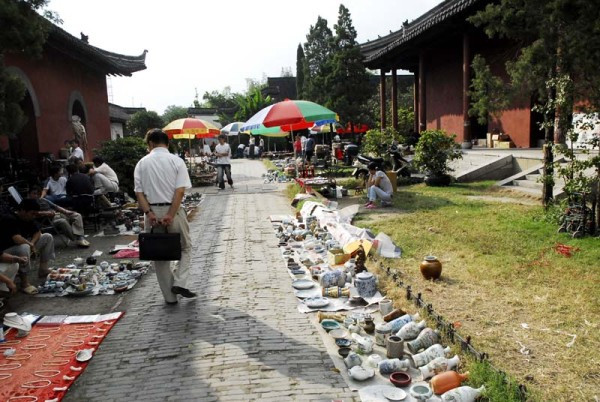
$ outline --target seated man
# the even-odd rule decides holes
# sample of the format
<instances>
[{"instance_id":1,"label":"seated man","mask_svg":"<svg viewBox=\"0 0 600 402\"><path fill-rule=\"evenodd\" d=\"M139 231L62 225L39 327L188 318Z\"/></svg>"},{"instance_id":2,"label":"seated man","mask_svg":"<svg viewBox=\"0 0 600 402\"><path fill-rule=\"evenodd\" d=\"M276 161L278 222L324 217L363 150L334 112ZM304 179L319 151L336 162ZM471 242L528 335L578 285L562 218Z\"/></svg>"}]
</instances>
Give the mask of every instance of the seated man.
<instances>
[{"instance_id":1,"label":"seated man","mask_svg":"<svg viewBox=\"0 0 600 402\"><path fill-rule=\"evenodd\" d=\"M5 297L16 293L17 289L14 281L19 269L19 263L27 263L27 257L21 257L5 253L0 254L0 297Z\"/></svg>"},{"instance_id":2,"label":"seated man","mask_svg":"<svg viewBox=\"0 0 600 402\"><path fill-rule=\"evenodd\" d=\"M377 170L377 164L372 162L368 165L369 175L366 186L368 193L368 201L365 205L366 208L371 209L376 208L375 202L379 197L382 206L390 206L393 192L393 187L391 182L384 171Z\"/></svg>"},{"instance_id":3,"label":"seated man","mask_svg":"<svg viewBox=\"0 0 600 402\"><path fill-rule=\"evenodd\" d=\"M40 198L40 191L38 186L32 186L29 191L28 198L36 200L40 207L39 217L43 217L48 218L58 233L64 235L70 240L75 242L78 247L89 247L90 243L84 238L84 229L82 217L79 213L65 209L51 202L46 199Z\"/></svg>"},{"instance_id":4,"label":"seated man","mask_svg":"<svg viewBox=\"0 0 600 402\"><path fill-rule=\"evenodd\" d=\"M79 140L75 139L71 141L72 150L70 156L69 154L69 159L73 157L79 158L82 162L85 158L83 150L80 147Z\"/></svg>"},{"instance_id":5,"label":"seated man","mask_svg":"<svg viewBox=\"0 0 600 402\"><path fill-rule=\"evenodd\" d=\"M69 176L65 186L67 195L71 196L88 195L92 195L94 192L94 188L91 179L88 175L83 173L78 169L76 165L71 164L66 167Z\"/></svg>"},{"instance_id":6,"label":"seated man","mask_svg":"<svg viewBox=\"0 0 600 402\"><path fill-rule=\"evenodd\" d=\"M18 274L22 291L28 294L32 295L37 293L37 289L29 283L28 274L30 267L31 255L38 255L39 261L39 269L38 274L40 278L45 277L48 273L48 261L55 259L54 246L54 240L51 234L42 234L39 227L35 221L35 219L40 209L39 205L35 200L25 199L18 205L16 214L5 216L0 219L0 252L20 257L27 257L19 262L19 270Z\"/></svg>"},{"instance_id":7,"label":"seated man","mask_svg":"<svg viewBox=\"0 0 600 402\"><path fill-rule=\"evenodd\" d=\"M41 195L42 198L46 198L54 203L59 202L67 197L66 187L67 179L66 177L62 176L62 169L58 166L51 166L49 170L49 175L50 175Z\"/></svg>"},{"instance_id":8,"label":"seated man","mask_svg":"<svg viewBox=\"0 0 600 402\"><path fill-rule=\"evenodd\" d=\"M94 168L90 169L88 174L91 176L94 184L96 194L105 194L111 192L118 192L119 188L119 181L117 176L113 169L108 165L104 161L101 157L97 156L93 158Z\"/></svg>"}]
</instances>

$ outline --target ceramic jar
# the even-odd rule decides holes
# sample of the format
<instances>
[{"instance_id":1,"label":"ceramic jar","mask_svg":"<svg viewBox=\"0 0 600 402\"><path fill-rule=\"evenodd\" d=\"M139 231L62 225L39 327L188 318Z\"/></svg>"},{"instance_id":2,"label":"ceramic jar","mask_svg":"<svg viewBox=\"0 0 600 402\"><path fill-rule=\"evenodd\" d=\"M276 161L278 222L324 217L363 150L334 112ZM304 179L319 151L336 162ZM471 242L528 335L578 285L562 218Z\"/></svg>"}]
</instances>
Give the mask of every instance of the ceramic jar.
<instances>
[{"instance_id":1,"label":"ceramic jar","mask_svg":"<svg viewBox=\"0 0 600 402\"><path fill-rule=\"evenodd\" d=\"M382 361L382 357L380 355L376 354L371 354L367 359L367 363L370 367L375 368L377 368L379 363Z\"/></svg>"},{"instance_id":2,"label":"ceramic jar","mask_svg":"<svg viewBox=\"0 0 600 402\"><path fill-rule=\"evenodd\" d=\"M375 327L375 343L380 346L386 346L386 341L389 336L390 336L391 332L391 326L387 323L380 323L382 324L377 324Z\"/></svg>"},{"instance_id":3,"label":"ceramic jar","mask_svg":"<svg viewBox=\"0 0 600 402\"><path fill-rule=\"evenodd\" d=\"M409 391L410 396L419 401L425 401L432 397L433 393L431 389L427 384L421 383L422 384L417 384L413 385Z\"/></svg>"},{"instance_id":4,"label":"ceramic jar","mask_svg":"<svg viewBox=\"0 0 600 402\"><path fill-rule=\"evenodd\" d=\"M375 295L377 291L376 278L372 273L368 272L361 272L355 276L354 286L356 287L359 294L363 298L367 297L371 297Z\"/></svg>"},{"instance_id":5,"label":"ceramic jar","mask_svg":"<svg viewBox=\"0 0 600 402\"><path fill-rule=\"evenodd\" d=\"M425 351L414 355L412 357L415 367L419 367L423 366L427 364L433 360L438 357L444 357L451 352L451 348L449 347L444 348L441 344L435 344L426 349Z\"/></svg>"},{"instance_id":6,"label":"ceramic jar","mask_svg":"<svg viewBox=\"0 0 600 402\"><path fill-rule=\"evenodd\" d=\"M346 279L344 273L340 270L334 270L323 273L320 278L320 283L323 288L332 287L343 287L345 283Z\"/></svg>"},{"instance_id":7,"label":"ceramic jar","mask_svg":"<svg viewBox=\"0 0 600 402\"><path fill-rule=\"evenodd\" d=\"M423 320L420 322L410 322L405 325L397 332L397 336L401 338L404 341L408 341L416 338L419 334L426 326L426 322Z\"/></svg>"},{"instance_id":8,"label":"ceramic jar","mask_svg":"<svg viewBox=\"0 0 600 402\"><path fill-rule=\"evenodd\" d=\"M358 351L364 354L371 353L373 349L374 343L373 339L370 337L364 337L355 333L353 334L352 335L352 339L356 342Z\"/></svg>"},{"instance_id":9,"label":"ceramic jar","mask_svg":"<svg viewBox=\"0 0 600 402\"><path fill-rule=\"evenodd\" d=\"M375 329L375 325L373 321L373 318L369 315L364 317L364 323L363 327L364 331L368 334L373 334Z\"/></svg>"},{"instance_id":10,"label":"ceramic jar","mask_svg":"<svg viewBox=\"0 0 600 402\"><path fill-rule=\"evenodd\" d=\"M420 265L420 270L423 277L427 280L434 280L438 279L441 275L442 271L442 265L440 261L434 256L426 256Z\"/></svg>"},{"instance_id":11,"label":"ceramic jar","mask_svg":"<svg viewBox=\"0 0 600 402\"><path fill-rule=\"evenodd\" d=\"M344 320L344 322L343 323L346 328L351 328L349 327L355 324L355 320L351 317L347 316Z\"/></svg>"},{"instance_id":12,"label":"ceramic jar","mask_svg":"<svg viewBox=\"0 0 600 402\"><path fill-rule=\"evenodd\" d=\"M455 371L447 371L436 375L431 379L430 384L432 389L435 394L443 394L462 385L462 382L466 381L469 377L469 373L467 372L463 374L458 373Z\"/></svg>"},{"instance_id":13,"label":"ceramic jar","mask_svg":"<svg viewBox=\"0 0 600 402\"><path fill-rule=\"evenodd\" d=\"M407 343L407 347L412 354L416 354L419 350L427 348L439 342L439 332L430 328L424 328L419 334L417 338Z\"/></svg>"},{"instance_id":14,"label":"ceramic jar","mask_svg":"<svg viewBox=\"0 0 600 402\"><path fill-rule=\"evenodd\" d=\"M357 365L349 369L348 374L350 377L357 381L363 381L368 379L374 376L374 370L371 368L364 368L361 366Z\"/></svg>"},{"instance_id":15,"label":"ceramic jar","mask_svg":"<svg viewBox=\"0 0 600 402\"><path fill-rule=\"evenodd\" d=\"M447 392L442 395L441 400L445 402L474 402L485 390L484 385L477 389L467 386L462 386L451 390Z\"/></svg>"},{"instance_id":16,"label":"ceramic jar","mask_svg":"<svg viewBox=\"0 0 600 402\"><path fill-rule=\"evenodd\" d=\"M396 309L383 316L383 320L386 322L389 322L406 314L406 313L404 310L400 309Z\"/></svg>"},{"instance_id":17,"label":"ceramic jar","mask_svg":"<svg viewBox=\"0 0 600 402\"><path fill-rule=\"evenodd\" d=\"M346 358L344 359L345 365L349 368L351 368L355 366L360 366L362 363L362 359L358 354L354 352L350 352Z\"/></svg>"},{"instance_id":18,"label":"ceramic jar","mask_svg":"<svg viewBox=\"0 0 600 402\"><path fill-rule=\"evenodd\" d=\"M391 327L391 329L393 333L397 333L402 327L412 321L416 321L420 319L420 315L418 313L414 315L412 315L406 314L402 316L390 321L389 323Z\"/></svg>"},{"instance_id":19,"label":"ceramic jar","mask_svg":"<svg viewBox=\"0 0 600 402\"><path fill-rule=\"evenodd\" d=\"M344 265L344 268L345 272L351 273L352 276L356 275L355 274L356 262L354 258L350 258Z\"/></svg>"},{"instance_id":20,"label":"ceramic jar","mask_svg":"<svg viewBox=\"0 0 600 402\"><path fill-rule=\"evenodd\" d=\"M379 302L379 309L382 316L385 316L391 312L392 312L393 308L393 304L392 300L386 299L384 299Z\"/></svg>"},{"instance_id":21,"label":"ceramic jar","mask_svg":"<svg viewBox=\"0 0 600 402\"><path fill-rule=\"evenodd\" d=\"M433 360L426 365L419 368L422 374L423 380L425 380L435 375L449 370L457 367L460 361L458 356L456 354L454 357L449 359L445 357L438 357Z\"/></svg>"},{"instance_id":22,"label":"ceramic jar","mask_svg":"<svg viewBox=\"0 0 600 402\"><path fill-rule=\"evenodd\" d=\"M401 338L397 336L391 336L387 338L386 347L386 354L389 359L398 358L402 357L403 353L403 342Z\"/></svg>"},{"instance_id":23,"label":"ceramic jar","mask_svg":"<svg viewBox=\"0 0 600 402\"><path fill-rule=\"evenodd\" d=\"M406 370L410 368L410 362L408 359L400 360L398 357L393 359L388 359L380 361L378 365L379 370L381 374L389 374L397 371Z\"/></svg>"},{"instance_id":24,"label":"ceramic jar","mask_svg":"<svg viewBox=\"0 0 600 402\"><path fill-rule=\"evenodd\" d=\"M325 297L339 298L340 297L348 297L350 294L350 290L349 288L345 288L339 287L335 286L337 287L326 287L322 288L322 295Z\"/></svg>"}]
</instances>

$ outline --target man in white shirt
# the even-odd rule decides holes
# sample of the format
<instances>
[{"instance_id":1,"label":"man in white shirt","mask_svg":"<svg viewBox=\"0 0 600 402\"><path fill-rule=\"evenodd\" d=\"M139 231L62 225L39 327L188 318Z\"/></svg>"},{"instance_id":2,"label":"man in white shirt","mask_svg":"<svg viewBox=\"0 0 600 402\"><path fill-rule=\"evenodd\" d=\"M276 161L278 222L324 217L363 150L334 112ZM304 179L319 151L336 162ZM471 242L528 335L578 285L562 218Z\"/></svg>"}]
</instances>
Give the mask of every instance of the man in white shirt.
<instances>
[{"instance_id":1,"label":"man in white shirt","mask_svg":"<svg viewBox=\"0 0 600 402\"><path fill-rule=\"evenodd\" d=\"M95 190L95 194L105 194L111 192L118 192L119 188L119 181L117 175L111 167L104 162L103 158L97 156L93 158L94 169L90 169L89 174L92 178Z\"/></svg>"},{"instance_id":2,"label":"man in white shirt","mask_svg":"<svg viewBox=\"0 0 600 402\"><path fill-rule=\"evenodd\" d=\"M71 154L69 155L69 159L76 157L81 160L84 161L85 159L83 150L80 147L79 140L75 139L71 141L72 149L73 147Z\"/></svg>"},{"instance_id":3,"label":"man in white shirt","mask_svg":"<svg viewBox=\"0 0 600 402\"><path fill-rule=\"evenodd\" d=\"M139 206L145 214L145 230L149 233L154 226L164 226L171 233L181 233L181 242L182 256L177 268L173 273L169 261L154 261L155 270L162 293L167 304L177 304L177 294L186 297L195 297L197 294L187 289L187 282L190 266L189 256L191 244L187 216L180 204L187 188L191 188L191 183L185 162L177 156L168 152L168 135L159 129L153 129L148 132L145 139L150 152L137 163L134 172L134 188L138 201Z\"/></svg>"},{"instance_id":4,"label":"man in white shirt","mask_svg":"<svg viewBox=\"0 0 600 402\"><path fill-rule=\"evenodd\" d=\"M305 150L307 138L306 136L302 135L300 139L301 140L301 144L302 156L303 158L305 155Z\"/></svg>"},{"instance_id":5,"label":"man in white shirt","mask_svg":"<svg viewBox=\"0 0 600 402\"><path fill-rule=\"evenodd\" d=\"M369 201L365 204L365 208L372 209L376 208L375 202L379 197L382 207L392 205L391 201L393 192L393 185L383 170L377 170L377 164L371 162L368 167L370 175L367 182L368 196Z\"/></svg>"},{"instance_id":6,"label":"man in white shirt","mask_svg":"<svg viewBox=\"0 0 600 402\"><path fill-rule=\"evenodd\" d=\"M231 163L230 165L231 150L230 146L225 142L227 138L225 134L221 134L218 138L219 144L216 145L215 150L215 155L217 158L215 163L217 170L217 179L219 190L223 190L225 188L224 179L224 173L227 177L227 182L233 190L233 181L231 177Z\"/></svg>"},{"instance_id":7,"label":"man in white shirt","mask_svg":"<svg viewBox=\"0 0 600 402\"><path fill-rule=\"evenodd\" d=\"M45 185L42 192L41 197L49 200L54 203L60 203L61 201L66 199L67 195L66 188L67 178L61 174L62 172L62 168L58 166L51 166L49 170L49 176L48 180Z\"/></svg>"}]
</instances>

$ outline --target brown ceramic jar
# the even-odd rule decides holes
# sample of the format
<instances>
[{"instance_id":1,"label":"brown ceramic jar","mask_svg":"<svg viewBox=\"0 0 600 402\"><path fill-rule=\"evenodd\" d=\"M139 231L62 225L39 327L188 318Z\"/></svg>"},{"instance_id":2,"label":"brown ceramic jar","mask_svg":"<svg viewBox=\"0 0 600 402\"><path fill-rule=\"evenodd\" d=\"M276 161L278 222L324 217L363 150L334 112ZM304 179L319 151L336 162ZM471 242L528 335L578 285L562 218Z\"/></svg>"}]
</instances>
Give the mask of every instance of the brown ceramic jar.
<instances>
[{"instance_id":1,"label":"brown ceramic jar","mask_svg":"<svg viewBox=\"0 0 600 402\"><path fill-rule=\"evenodd\" d=\"M386 322L388 322L400 317L406 314L407 313L403 310L398 308L399 309L396 309L384 316L383 319Z\"/></svg>"},{"instance_id":2,"label":"brown ceramic jar","mask_svg":"<svg viewBox=\"0 0 600 402\"><path fill-rule=\"evenodd\" d=\"M421 273L426 280L434 280L438 279L441 275L442 271L442 265L440 261L434 256L426 256L420 265L420 269Z\"/></svg>"}]
</instances>

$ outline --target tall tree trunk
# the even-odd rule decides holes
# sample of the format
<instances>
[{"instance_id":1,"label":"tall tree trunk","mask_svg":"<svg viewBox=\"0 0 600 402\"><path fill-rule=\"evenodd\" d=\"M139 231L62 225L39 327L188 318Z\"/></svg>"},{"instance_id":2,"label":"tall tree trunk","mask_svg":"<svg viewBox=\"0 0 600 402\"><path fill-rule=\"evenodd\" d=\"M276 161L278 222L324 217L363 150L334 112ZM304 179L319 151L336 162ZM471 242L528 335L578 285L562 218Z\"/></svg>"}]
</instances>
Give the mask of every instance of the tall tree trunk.
<instances>
[{"instance_id":1,"label":"tall tree trunk","mask_svg":"<svg viewBox=\"0 0 600 402\"><path fill-rule=\"evenodd\" d=\"M553 141L554 139L552 127L549 125L551 117L546 109L543 115L544 123L545 140L543 148L543 181L542 198L544 207L548 207L552 202L553 198L554 178ZM553 97L552 89L548 88L546 97L548 103ZM552 77L552 70L549 74L550 80Z\"/></svg>"}]
</instances>

